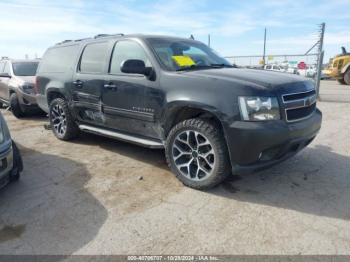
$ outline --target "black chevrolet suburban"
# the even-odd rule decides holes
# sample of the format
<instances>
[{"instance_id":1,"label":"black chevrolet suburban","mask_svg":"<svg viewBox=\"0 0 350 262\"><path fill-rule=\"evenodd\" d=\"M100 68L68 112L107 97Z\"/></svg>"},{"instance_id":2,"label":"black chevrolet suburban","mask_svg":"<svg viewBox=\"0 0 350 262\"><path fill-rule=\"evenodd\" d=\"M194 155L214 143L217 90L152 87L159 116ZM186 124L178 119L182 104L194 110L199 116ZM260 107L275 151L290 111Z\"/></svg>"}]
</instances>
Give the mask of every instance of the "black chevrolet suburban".
<instances>
[{"instance_id":1,"label":"black chevrolet suburban","mask_svg":"<svg viewBox=\"0 0 350 262\"><path fill-rule=\"evenodd\" d=\"M227 61L203 43L194 40L172 37L145 35L98 35L92 38L77 40L66 40L48 49L39 65L36 82L37 100L40 107L48 113L53 132L57 138L64 140L73 139L82 131L110 137L153 148L164 148L168 164L173 172L185 185L199 189L209 188L215 186L231 173L238 174L247 173L263 169L289 158L308 145L315 137L321 126L322 114L316 107L316 94L313 82L302 77L278 72L268 72L261 70L235 68Z\"/></svg>"}]
</instances>

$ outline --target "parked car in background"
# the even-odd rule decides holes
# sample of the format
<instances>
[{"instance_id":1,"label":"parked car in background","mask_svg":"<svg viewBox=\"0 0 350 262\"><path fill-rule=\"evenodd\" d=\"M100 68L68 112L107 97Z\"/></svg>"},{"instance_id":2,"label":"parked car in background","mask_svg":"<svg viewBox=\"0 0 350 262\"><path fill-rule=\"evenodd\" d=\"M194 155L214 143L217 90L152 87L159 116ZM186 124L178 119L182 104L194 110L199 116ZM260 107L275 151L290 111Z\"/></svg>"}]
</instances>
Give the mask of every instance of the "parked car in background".
<instances>
[{"instance_id":1,"label":"parked car in background","mask_svg":"<svg viewBox=\"0 0 350 262\"><path fill-rule=\"evenodd\" d=\"M0 187L4 186L9 182L13 181L17 181L20 177L20 173L23 169L23 164L20 152L14 141L11 138L10 133L5 120L1 112L0 113Z\"/></svg>"},{"instance_id":2,"label":"parked car in background","mask_svg":"<svg viewBox=\"0 0 350 262\"><path fill-rule=\"evenodd\" d=\"M39 60L24 60L2 59L0 62L0 105L9 105L11 108L13 114L18 118L22 117L29 113L33 113L42 112L38 106L36 100L34 87L35 83L35 76Z\"/></svg>"},{"instance_id":3,"label":"parked car in background","mask_svg":"<svg viewBox=\"0 0 350 262\"><path fill-rule=\"evenodd\" d=\"M295 154L312 142L321 127L322 114L316 107L316 94L313 82L300 76L260 70L235 68L226 60L219 56L203 43L193 40L174 37L143 35L99 35L92 38L59 43L46 51L40 63L37 75L38 105L48 113L53 133L58 139L67 140L75 138L83 131L127 141L152 148L165 148L166 159L171 169L178 179L188 186L199 189L214 187L232 173L241 174L263 169L287 159Z\"/></svg>"},{"instance_id":4,"label":"parked car in background","mask_svg":"<svg viewBox=\"0 0 350 262\"><path fill-rule=\"evenodd\" d=\"M317 72L317 68L316 65L306 65L304 69L298 69L297 74L303 76L311 78L314 78L315 77Z\"/></svg>"},{"instance_id":5,"label":"parked car in background","mask_svg":"<svg viewBox=\"0 0 350 262\"><path fill-rule=\"evenodd\" d=\"M264 70L267 70L280 72L284 72L286 71L285 68L281 67L283 66L275 65L274 64L272 65L269 64L264 66Z\"/></svg>"}]
</instances>

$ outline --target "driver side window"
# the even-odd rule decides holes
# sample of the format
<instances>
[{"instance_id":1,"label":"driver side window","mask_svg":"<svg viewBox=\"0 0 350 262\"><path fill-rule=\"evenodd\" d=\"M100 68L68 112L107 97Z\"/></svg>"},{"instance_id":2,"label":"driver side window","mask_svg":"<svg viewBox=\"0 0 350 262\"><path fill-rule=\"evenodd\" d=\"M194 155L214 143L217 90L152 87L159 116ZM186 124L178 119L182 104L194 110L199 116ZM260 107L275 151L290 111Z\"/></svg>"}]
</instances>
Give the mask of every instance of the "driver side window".
<instances>
[{"instance_id":1,"label":"driver side window","mask_svg":"<svg viewBox=\"0 0 350 262\"><path fill-rule=\"evenodd\" d=\"M142 46L141 46L137 43L133 41L129 41L125 40L126 41L121 41L116 43L114 47L111 61L110 70L110 74L125 74L121 72L121 65L127 60L131 59L135 59L144 61L146 67L151 67L151 64Z\"/></svg>"}]
</instances>

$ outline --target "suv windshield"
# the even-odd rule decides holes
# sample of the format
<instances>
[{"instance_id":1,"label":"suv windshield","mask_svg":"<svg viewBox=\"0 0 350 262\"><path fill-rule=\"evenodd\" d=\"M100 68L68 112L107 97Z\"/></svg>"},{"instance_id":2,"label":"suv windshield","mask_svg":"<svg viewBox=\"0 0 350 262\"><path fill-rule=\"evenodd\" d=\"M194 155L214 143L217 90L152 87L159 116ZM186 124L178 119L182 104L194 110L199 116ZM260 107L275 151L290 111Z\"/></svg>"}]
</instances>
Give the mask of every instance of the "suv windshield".
<instances>
[{"instance_id":1,"label":"suv windshield","mask_svg":"<svg viewBox=\"0 0 350 262\"><path fill-rule=\"evenodd\" d=\"M19 76L35 76L39 62L13 62L12 64L14 75Z\"/></svg>"},{"instance_id":2,"label":"suv windshield","mask_svg":"<svg viewBox=\"0 0 350 262\"><path fill-rule=\"evenodd\" d=\"M169 39L155 38L149 38L148 41L163 65L165 66L167 70L174 71L186 70L195 69L203 69L223 67L232 67L232 65L225 59L216 54L214 50L202 43L196 41L190 40Z\"/></svg>"}]
</instances>

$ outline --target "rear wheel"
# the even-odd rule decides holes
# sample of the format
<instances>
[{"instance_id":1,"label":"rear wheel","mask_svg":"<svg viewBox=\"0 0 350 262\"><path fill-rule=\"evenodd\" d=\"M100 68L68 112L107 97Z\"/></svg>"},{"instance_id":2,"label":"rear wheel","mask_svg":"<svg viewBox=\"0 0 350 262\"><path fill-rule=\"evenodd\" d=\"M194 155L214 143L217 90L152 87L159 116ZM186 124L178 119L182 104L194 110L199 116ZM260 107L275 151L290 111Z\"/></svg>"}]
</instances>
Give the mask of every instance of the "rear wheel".
<instances>
[{"instance_id":1,"label":"rear wheel","mask_svg":"<svg viewBox=\"0 0 350 262\"><path fill-rule=\"evenodd\" d=\"M11 110L13 114L16 118L20 118L24 116L25 114L25 112L21 107L16 93L12 93L10 96L10 104Z\"/></svg>"},{"instance_id":2,"label":"rear wheel","mask_svg":"<svg viewBox=\"0 0 350 262\"><path fill-rule=\"evenodd\" d=\"M197 189L206 189L214 187L225 179L230 173L230 166L226 144L222 133L216 125L206 120L200 119L189 119L177 124L169 133L166 143L166 156L168 164L175 175L181 182L187 186Z\"/></svg>"},{"instance_id":3,"label":"rear wheel","mask_svg":"<svg viewBox=\"0 0 350 262\"><path fill-rule=\"evenodd\" d=\"M344 75L344 80L345 84L350 85L350 68L348 68Z\"/></svg>"},{"instance_id":4,"label":"rear wheel","mask_svg":"<svg viewBox=\"0 0 350 262\"><path fill-rule=\"evenodd\" d=\"M70 140L76 138L80 133L79 129L70 113L68 106L67 101L62 98L56 98L50 103L49 114L50 123L54 134L58 139L63 140Z\"/></svg>"}]
</instances>

